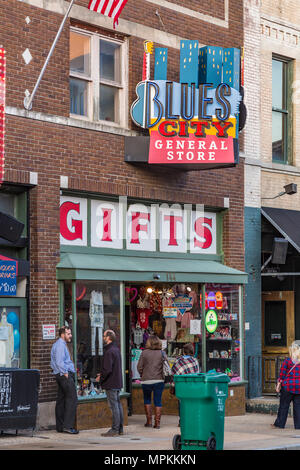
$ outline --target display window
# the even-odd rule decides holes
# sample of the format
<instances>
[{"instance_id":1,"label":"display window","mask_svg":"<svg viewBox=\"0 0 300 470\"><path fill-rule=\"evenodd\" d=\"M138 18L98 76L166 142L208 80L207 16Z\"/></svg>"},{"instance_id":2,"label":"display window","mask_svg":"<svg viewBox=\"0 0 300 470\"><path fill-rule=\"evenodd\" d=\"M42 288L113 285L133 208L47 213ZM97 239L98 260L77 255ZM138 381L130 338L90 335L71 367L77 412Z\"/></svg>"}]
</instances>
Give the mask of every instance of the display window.
<instances>
[{"instance_id":1,"label":"display window","mask_svg":"<svg viewBox=\"0 0 300 470\"><path fill-rule=\"evenodd\" d=\"M126 389L130 389L128 382L140 384L140 376L136 367L149 335L157 335L162 340L162 349L166 352L171 368L177 358L183 355L183 348L186 343L193 344L193 355L198 360L200 371L207 372L211 370L226 373L233 382L242 380L242 368L241 289L239 285L232 284L162 283L135 283L127 284L115 281L64 281L63 324L71 327L73 336L70 352L73 357L77 373L77 390L79 400L105 397L96 378L101 366L104 348L103 341L103 332L107 329L112 329L116 334L118 346L122 352L124 378L126 369ZM203 291L205 298L203 306L202 299Z\"/></svg>"},{"instance_id":2,"label":"display window","mask_svg":"<svg viewBox=\"0 0 300 470\"><path fill-rule=\"evenodd\" d=\"M0 368L26 368L27 364L27 329L26 306L26 299L21 299L11 298L13 299L0 298Z\"/></svg>"},{"instance_id":3,"label":"display window","mask_svg":"<svg viewBox=\"0 0 300 470\"><path fill-rule=\"evenodd\" d=\"M103 332L107 329L111 329L115 332L117 344L120 348L120 282L94 281L81 281L76 283L76 307L75 311L72 307L72 282L65 282L64 289L64 324L72 329L73 335L73 352L77 375L77 388L78 398L96 398L103 394L99 384L96 380L97 373L100 371L101 361L103 354ZM76 319L74 317L75 312Z\"/></svg>"},{"instance_id":4,"label":"display window","mask_svg":"<svg viewBox=\"0 0 300 470\"><path fill-rule=\"evenodd\" d=\"M202 323L202 302L201 285L195 284L177 283L179 284L134 285L126 286L126 303L130 310L131 334L131 373L133 382L140 383L140 378L137 368L137 363L148 338L152 334L157 335L162 341L162 348L166 351L171 367L179 356L183 355L183 346L187 343L192 343L194 348L194 357L198 359L200 370L205 371L213 370L225 373L234 381L241 381L240 364L240 304L239 286L228 284L205 284L205 329ZM205 331L205 344L203 348L202 339Z\"/></svg>"},{"instance_id":5,"label":"display window","mask_svg":"<svg viewBox=\"0 0 300 470\"><path fill-rule=\"evenodd\" d=\"M240 353L241 349L240 334L240 319L239 290L239 286L228 284L205 284L206 296L206 303L205 307L206 315L205 319L207 335L206 339L207 343L206 347L207 351L207 370L214 369L219 372L224 372L228 374L233 382L241 380L240 373Z\"/></svg>"}]
</instances>

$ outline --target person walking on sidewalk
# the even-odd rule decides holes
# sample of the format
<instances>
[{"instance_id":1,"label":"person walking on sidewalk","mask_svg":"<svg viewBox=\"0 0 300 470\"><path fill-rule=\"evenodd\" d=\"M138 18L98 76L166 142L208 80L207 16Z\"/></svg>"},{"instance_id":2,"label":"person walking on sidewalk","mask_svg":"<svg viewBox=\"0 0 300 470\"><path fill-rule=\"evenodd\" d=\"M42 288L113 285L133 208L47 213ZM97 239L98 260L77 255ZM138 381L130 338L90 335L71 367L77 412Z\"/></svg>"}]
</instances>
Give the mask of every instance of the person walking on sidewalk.
<instances>
[{"instance_id":1,"label":"person walking on sidewalk","mask_svg":"<svg viewBox=\"0 0 300 470\"><path fill-rule=\"evenodd\" d=\"M70 356L67 344L71 342L72 335L69 327L65 326L59 329L59 338L53 345L51 351L51 365L58 387L55 411L56 423L56 428L57 432L66 432L70 434L78 434L79 431L74 428L75 423L77 404L77 394L75 384L75 368Z\"/></svg>"},{"instance_id":2,"label":"person walking on sidewalk","mask_svg":"<svg viewBox=\"0 0 300 470\"><path fill-rule=\"evenodd\" d=\"M96 380L100 382L101 386L106 392L108 403L112 413L112 427L105 433L101 434L102 436L109 437L123 435L123 409L120 400L120 392L123 386L122 370L122 366L120 350L115 343L116 336L113 330L106 330L103 335L104 345L103 358L100 370L100 374L98 374Z\"/></svg>"},{"instance_id":3,"label":"person walking on sidewalk","mask_svg":"<svg viewBox=\"0 0 300 470\"><path fill-rule=\"evenodd\" d=\"M194 353L194 349L192 343L188 343L183 346L183 355L176 359L172 367L172 372L173 376L175 375L192 374L199 373L200 371L198 360L194 356L193 358ZM174 394L175 390L174 391L175 386L173 381L170 386L171 387L171 394ZM180 400L178 400L179 424L180 426Z\"/></svg>"},{"instance_id":4,"label":"person walking on sidewalk","mask_svg":"<svg viewBox=\"0 0 300 470\"><path fill-rule=\"evenodd\" d=\"M272 427L284 428L286 423L290 404L293 400L293 413L294 429L300 429L300 348L299 343L295 341L292 344L289 349L289 353L290 357L286 358L282 364L279 377L276 388L277 393L280 392L280 402L277 417Z\"/></svg>"},{"instance_id":5,"label":"person walking on sidewalk","mask_svg":"<svg viewBox=\"0 0 300 470\"><path fill-rule=\"evenodd\" d=\"M162 344L160 340L157 336L151 335L147 340L145 347L139 359L137 367L139 373L141 377L141 381L144 399L144 406L146 417L145 427L152 427L152 392L154 397L155 413L154 428L159 429L160 425L162 404L162 394L164 387L163 360Z\"/></svg>"}]
</instances>

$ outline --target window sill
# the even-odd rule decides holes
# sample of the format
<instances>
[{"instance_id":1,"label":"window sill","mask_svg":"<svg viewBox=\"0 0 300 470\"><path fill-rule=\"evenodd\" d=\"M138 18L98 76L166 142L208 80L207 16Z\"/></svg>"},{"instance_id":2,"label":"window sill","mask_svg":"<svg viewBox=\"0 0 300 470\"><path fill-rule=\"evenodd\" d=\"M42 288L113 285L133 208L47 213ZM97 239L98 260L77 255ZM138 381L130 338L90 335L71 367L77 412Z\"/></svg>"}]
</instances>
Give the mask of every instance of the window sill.
<instances>
[{"instance_id":1,"label":"window sill","mask_svg":"<svg viewBox=\"0 0 300 470\"><path fill-rule=\"evenodd\" d=\"M94 131L107 133L124 136L136 136L141 135L137 132L133 131L129 129L113 123L107 124L104 122L98 122L90 121L86 118L65 117L38 112L32 111L28 111L24 109L15 107L5 106L5 112L6 114L50 123L67 126L80 128Z\"/></svg>"}]
</instances>

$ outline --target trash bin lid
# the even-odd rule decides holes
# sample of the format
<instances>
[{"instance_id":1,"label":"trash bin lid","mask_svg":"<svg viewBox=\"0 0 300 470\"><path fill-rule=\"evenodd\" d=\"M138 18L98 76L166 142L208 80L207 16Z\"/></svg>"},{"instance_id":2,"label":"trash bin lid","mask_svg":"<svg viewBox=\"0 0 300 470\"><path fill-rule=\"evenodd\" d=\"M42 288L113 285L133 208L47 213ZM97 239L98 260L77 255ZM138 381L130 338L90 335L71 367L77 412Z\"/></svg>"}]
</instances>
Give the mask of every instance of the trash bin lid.
<instances>
[{"instance_id":1,"label":"trash bin lid","mask_svg":"<svg viewBox=\"0 0 300 470\"><path fill-rule=\"evenodd\" d=\"M178 382L209 382L226 383L230 382L230 378L227 374L223 373L218 373L214 371L210 371L212 372L193 374L174 375L174 379L175 383Z\"/></svg>"}]
</instances>

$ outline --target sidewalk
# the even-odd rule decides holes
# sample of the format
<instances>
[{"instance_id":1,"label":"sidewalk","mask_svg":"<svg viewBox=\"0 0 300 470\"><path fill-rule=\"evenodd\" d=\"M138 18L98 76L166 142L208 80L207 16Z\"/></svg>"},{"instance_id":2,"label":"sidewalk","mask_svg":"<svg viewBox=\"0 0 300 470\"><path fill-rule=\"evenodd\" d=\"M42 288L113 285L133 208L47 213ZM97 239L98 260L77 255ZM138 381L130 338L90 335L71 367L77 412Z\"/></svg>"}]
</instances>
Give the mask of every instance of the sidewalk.
<instances>
[{"instance_id":1,"label":"sidewalk","mask_svg":"<svg viewBox=\"0 0 300 470\"><path fill-rule=\"evenodd\" d=\"M18 436L12 433L0 435L0 450L108 450L112 451L117 450L144 450L151 451L172 450L172 439L175 434L181 434L178 425L178 418L174 416L162 416L161 429L144 428L145 416L135 415L128 418L130 424L126 427L124 436L107 438L100 436L105 429L88 430L82 431L77 435L72 436L51 430L34 432L33 438L28 431L19 431ZM293 420L289 418L285 429L274 429L270 426L274 421L275 417L267 414L249 413L242 416L225 418L225 435L224 450L273 450L278 449L293 450L300 449L300 430L293 429Z\"/></svg>"}]
</instances>

